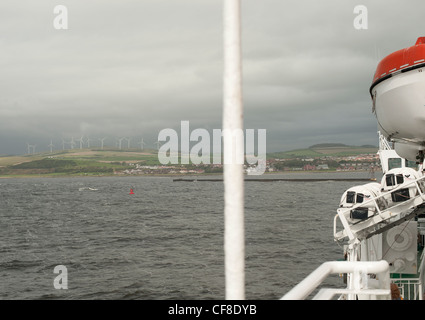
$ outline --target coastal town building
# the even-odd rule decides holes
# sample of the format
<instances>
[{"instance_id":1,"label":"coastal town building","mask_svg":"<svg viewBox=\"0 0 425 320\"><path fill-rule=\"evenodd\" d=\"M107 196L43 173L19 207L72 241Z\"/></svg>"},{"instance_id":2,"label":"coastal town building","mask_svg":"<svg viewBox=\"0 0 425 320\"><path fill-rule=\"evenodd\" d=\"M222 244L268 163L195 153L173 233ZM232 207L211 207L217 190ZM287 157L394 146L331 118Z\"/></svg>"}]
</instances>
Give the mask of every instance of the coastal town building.
<instances>
[{"instance_id":1,"label":"coastal town building","mask_svg":"<svg viewBox=\"0 0 425 320\"><path fill-rule=\"evenodd\" d=\"M276 158L268 159L266 163L266 168L265 172L273 172L275 173L287 171L380 171L380 167L379 156L375 153L371 154L363 154L352 156L342 156L340 157L324 155L320 157L291 158L285 159ZM129 168L119 171L115 171L115 174L128 175L157 174L198 174L219 173L223 173L223 164L217 164L163 165L146 165L135 163L131 165L135 168ZM245 174L256 166L250 165L244 165Z\"/></svg>"}]
</instances>

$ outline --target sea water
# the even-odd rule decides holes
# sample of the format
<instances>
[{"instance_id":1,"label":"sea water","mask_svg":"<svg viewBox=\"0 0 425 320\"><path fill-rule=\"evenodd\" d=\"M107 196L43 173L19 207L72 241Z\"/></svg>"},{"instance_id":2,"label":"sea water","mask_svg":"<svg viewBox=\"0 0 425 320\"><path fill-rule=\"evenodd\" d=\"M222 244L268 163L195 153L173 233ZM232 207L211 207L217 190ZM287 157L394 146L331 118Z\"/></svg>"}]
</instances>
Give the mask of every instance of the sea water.
<instances>
[{"instance_id":1,"label":"sea water","mask_svg":"<svg viewBox=\"0 0 425 320\"><path fill-rule=\"evenodd\" d=\"M30 178L0 179L0 299L224 299L225 287L223 239L224 227L223 182L177 182L171 177L138 176L134 177ZM247 299L279 299L323 262L342 258L342 249L333 239L333 222L341 195L347 188L363 182L334 181L299 182L295 181L245 182L245 218L246 254L245 271ZM301 174L265 175L260 178L366 178L368 173ZM56 288L55 281L62 274L55 273L55 266L64 266L66 270L67 289ZM328 286L343 286L342 279L332 276L327 282ZM218 178L202 176L197 178ZM129 194L132 188L135 194Z\"/></svg>"}]
</instances>

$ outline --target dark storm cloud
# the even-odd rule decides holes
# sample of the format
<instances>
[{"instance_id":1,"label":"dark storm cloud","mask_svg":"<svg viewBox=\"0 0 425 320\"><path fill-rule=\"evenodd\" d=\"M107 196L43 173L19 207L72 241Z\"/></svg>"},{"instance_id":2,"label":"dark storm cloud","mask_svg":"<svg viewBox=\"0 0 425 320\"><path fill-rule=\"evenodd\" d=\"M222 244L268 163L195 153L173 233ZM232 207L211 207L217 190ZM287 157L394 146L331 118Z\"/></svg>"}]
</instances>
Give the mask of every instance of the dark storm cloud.
<instances>
[{"instance_id":1,"label":"dark storm cloud","mask_svg":"<svg viewBox=\"0 0 425 320\"><path fill-rule=\"evenodd\" d=\"M179 128L181 120L189 120L191 128L220 129L222 112L222 1L211 0L91 1L74 0L61 2L68 8L69 30L54 30L53 25L55 1L3 0L0 5L0 28L2 35L0 42L0 154L26 152L26 142L36 143L46 151L51 138L58 147L62 138L68 140L84 135L96 138L108 136L111 144L119 136L143 137L152 146L162 128ZM350 144L376 144L376 122L372 114L368 89L378 60L391 52L414 44L424 26L420 8L424 6L420 1L362 1L368 9L368 30L356 30L353 26L355 1L265 1L242 1L245 128L267 129L268 151L286 150L322 142L340 142Z\"/></svg>"}]
</instances>

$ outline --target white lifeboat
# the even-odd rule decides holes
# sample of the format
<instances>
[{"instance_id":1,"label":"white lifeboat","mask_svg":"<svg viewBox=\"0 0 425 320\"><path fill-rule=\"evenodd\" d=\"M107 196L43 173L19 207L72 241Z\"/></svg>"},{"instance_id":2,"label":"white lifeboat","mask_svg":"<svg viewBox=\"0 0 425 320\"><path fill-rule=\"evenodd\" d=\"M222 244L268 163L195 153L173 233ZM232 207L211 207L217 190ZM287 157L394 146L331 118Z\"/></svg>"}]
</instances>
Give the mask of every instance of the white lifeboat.
<instances>
[{"instance_id":1,"label":"white lifeboat","mask_svg":"<svg viewBox=\"0 0 425 320\"><path fill-rule=\"evenodd\" d=\"M419 37L415 45L392 53L380 61L377 67L370 90L370 92L373 102L373 110L377 119L379 131L390 141L394 141L397 152L401 157L413 160L419 152L425 150L425 41L425 37ZM404 143L399 149L397 143Z\"/></svg>"},{"instance_id":2,"label":"white lifeboat","mask_svg":"<svg viewBox=\"0 0 425 320\"><path fill-rule=\"evenodd\" d=\"M346 217L348 222L353 223L363 220L367 219L372 216L376 213L376 209L374 201L368 201L379 196L380 194L381 185L378 183L369 183L367 184L353 187L345 191L341 198L340 204L340 208L351 208L355 206L355 208L349 211L349 213ZM381 207L381 203L377 205Z\"/></svg>"},{"instance_id":3,"label":"white lifeboat","mask_svg":"<svg viewBox=\"0 0 425 320\"><path fill-rule=\"evenodd\" d=\"M415 181L421 177L420 173L412 168L404 167L406 168L397 168L390 170L382 177L381 184L381 192L387 192L393 190L397 188L398 189L388 194L385 198L388 202L390 206L395 205L397 203L407 201L414 198L417 194L417 189ZM419 186L423 192L422 182L420 182Z\"/></svg>"}]
</instances>

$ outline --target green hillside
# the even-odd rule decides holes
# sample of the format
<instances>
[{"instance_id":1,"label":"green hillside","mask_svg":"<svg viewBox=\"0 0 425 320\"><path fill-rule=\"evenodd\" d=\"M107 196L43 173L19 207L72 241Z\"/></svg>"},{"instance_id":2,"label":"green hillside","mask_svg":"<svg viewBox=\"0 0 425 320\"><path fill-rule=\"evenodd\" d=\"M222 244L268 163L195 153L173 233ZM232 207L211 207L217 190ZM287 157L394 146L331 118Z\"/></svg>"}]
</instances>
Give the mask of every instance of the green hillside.
<instances>
[{"instance_id":1,"label":"green hillside","mask_svg":"<svg viewBox=\"0 0 425 320\"><path fill-rule=\"evenodd\" d=\"M0 176L18 176L39 174L48 175L111 175L116 171L120 171L132 168L134 164L147 165L159 165L157 150L117 150L111 149L107 150L85 149L74 149L48 153L39 153L31 155L0 157Z\"/></svg>"},{"instance_id":2,"label":"green hillside","mask_svg":"<svg viewBox=\"0 0 425 320\"><path fill-rule=\"evenodd\" d=\"M142 150L131 149L127 150L107 149L103 150L93 149L74 149L72 150L63 150L51 153L39 153L31 155L13 156L0 156L0 177L5 177L39 175L54 176L71 175L88 175L92 176L111 175L117 172L134 169L136 165L147 166L160 166L161 164L158 159L157 150ZM345 156L376 153L379 148L372 146L349 146L341 144L331 144L327 143L314 145L308 148L267 154L268 159L286 159L309 158L317 158L325 156ZM204 166L205 172L211 172L211 166Z\"/></svg>"},{"instance_id":3,"label":"green hillside","mask_svg":"<svg viewBox=\"0 0 425 320\"><path fill-rule=\"evenodd\" d=\"M378 147L368 145L364 146L350 146L342 144L326 143L322 144L317 144L305 149L299 149L287 151L271 153L268 153L266 157L270 158L283 159L316 157L327 156L333 156L338 157L355 155L376 153L378 151Z\"/></svg>"}]
</instances>

